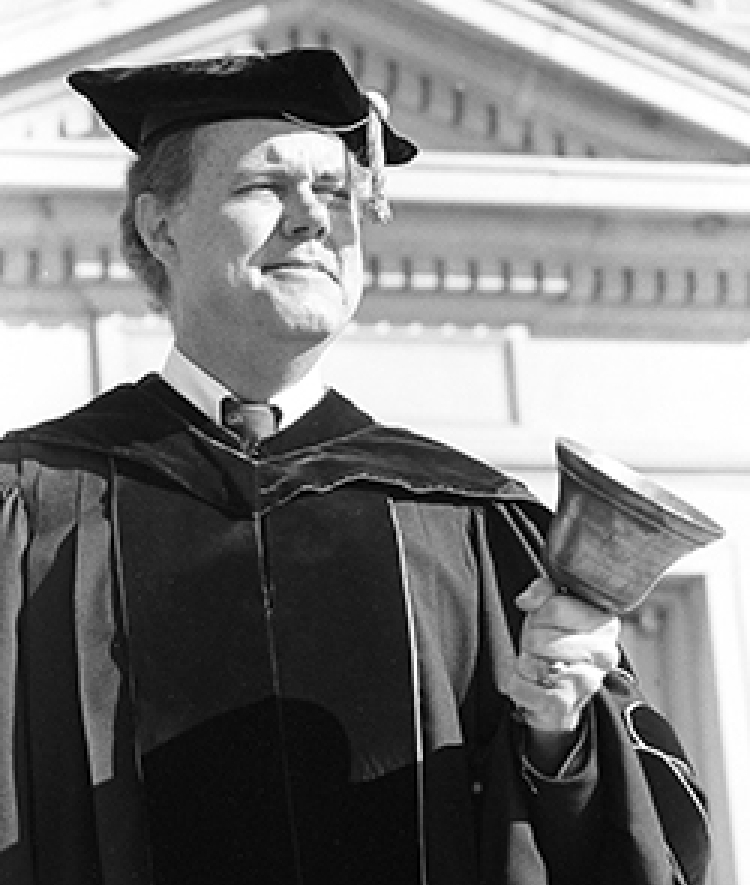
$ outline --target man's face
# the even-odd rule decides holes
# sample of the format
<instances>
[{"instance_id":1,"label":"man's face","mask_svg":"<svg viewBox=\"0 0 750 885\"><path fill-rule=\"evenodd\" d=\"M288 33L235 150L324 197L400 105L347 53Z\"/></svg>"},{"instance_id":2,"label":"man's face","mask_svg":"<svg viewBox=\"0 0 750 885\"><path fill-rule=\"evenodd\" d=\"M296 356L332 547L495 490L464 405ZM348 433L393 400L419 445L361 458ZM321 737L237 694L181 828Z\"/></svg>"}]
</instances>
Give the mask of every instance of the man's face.
<instances>
[{"instance_id":1,"label":"man's face","mask_svg":"<svg viewBox=\"0 0 750 885\"><path fill-rule=\"evenodd\" d=\"M197 355L221 342L235 349L245 343L255 351L267 341L269 347L300 349L331 339L346 325L360 302L363 283L359 210L344 146L340 138L276 121L238 120L208 124L196 133L193 184L185 202L171 211L170 223L175 259L169 271L174 293L172 316L177 343Z\"/></svg>"}]
</instances>

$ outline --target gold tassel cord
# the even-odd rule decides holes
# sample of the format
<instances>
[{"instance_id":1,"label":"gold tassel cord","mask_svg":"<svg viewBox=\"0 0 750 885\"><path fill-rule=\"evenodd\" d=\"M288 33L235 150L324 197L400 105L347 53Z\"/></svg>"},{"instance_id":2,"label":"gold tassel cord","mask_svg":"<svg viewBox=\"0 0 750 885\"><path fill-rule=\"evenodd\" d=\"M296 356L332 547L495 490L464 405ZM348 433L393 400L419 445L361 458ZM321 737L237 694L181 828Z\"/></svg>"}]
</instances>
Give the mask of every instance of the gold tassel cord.
<instances>
[{"instance_id":1,"label":"gold tassel cord","mask_svg":"<svg viewBox=\"0 0 750 885\"><path fill-rule=\"evenodd\" d=\"M371 183L371 190L370 207L373 214L380 223L386 223L391 220L392 215L386 192L386 163L382 122L387 118L389 109L386 99L378 92L368 92L367 96L370 102L370 107L366 127L367 151Z\"/></svg>"}]
</instances>

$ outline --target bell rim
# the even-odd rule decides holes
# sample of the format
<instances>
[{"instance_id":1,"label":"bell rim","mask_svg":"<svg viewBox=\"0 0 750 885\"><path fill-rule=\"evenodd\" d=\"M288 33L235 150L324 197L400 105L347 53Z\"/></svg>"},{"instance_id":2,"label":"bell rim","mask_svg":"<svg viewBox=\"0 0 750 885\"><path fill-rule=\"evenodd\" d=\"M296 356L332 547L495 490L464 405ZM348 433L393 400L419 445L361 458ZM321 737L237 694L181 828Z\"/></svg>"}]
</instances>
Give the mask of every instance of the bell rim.
<instances>
[{"instance_id":1,"label":"bell rim","mask_svg":"<svg viewBox=\"0 0 750 885\"><path fill-rule=\"evenodd\" d=\"M632 514L639 519L646 519L659 529L666 529L690 542L702 546L725 536L724 529L704 513L677 495L652 480L645 477L621 462L568 438L557 438L555 447L558 464L561 471L590 492Z\"/></svg>"}]
</instances>

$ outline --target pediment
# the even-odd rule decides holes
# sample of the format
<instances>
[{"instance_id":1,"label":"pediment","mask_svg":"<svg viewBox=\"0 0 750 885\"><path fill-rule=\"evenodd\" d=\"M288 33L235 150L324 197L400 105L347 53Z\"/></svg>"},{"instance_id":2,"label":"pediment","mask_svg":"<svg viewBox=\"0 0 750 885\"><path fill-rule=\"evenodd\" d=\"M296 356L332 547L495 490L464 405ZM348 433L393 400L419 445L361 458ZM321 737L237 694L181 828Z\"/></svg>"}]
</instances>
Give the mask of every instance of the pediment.
<instances>
[{"instance_id":1,"label":"pediment","mask_svg":"<svg viewBox=\"0 0 750 885\"><path fill-rule=\"evenodd\" d=\"M109 138L84 103L64 86L64 71L86 65L141 63L185 56L247 51L256 45L272 50L300 44L329 45L342 52L365 87L382 90L390 100L393 124L411 135L427 150L655 159L746 161L750 150L750 103L735 102L731 113L747 115L744 138L711 125L714 105L701 114L676 113L674 104L658 99L668 94L676 72L663 61L663 92L649 59L643 56L644 73L653 85L651 101L643 99L644 84L630 88L624 68L621 83L610 72L597 78L588 62L575 69L575 46L565 58L542 41L536 45L512 32L497 34L501 21L488 18L490 14L519 10L530 16L541 3L516 1L504 3L476 0L458 5L475 13L475 18L450 14L444 0L390 0L377 4L360 0L293 0L243 8L230 1L210 4L213 17L175 19L173 27L134 29L104 56L101 42L85 46L65 58L51 58L31 69L0 77L0 116L4 138ZM611 34L596 47L615 67L622 62ZM692 87L700 91L693 72Z\"/></svg>"}]
</instances>

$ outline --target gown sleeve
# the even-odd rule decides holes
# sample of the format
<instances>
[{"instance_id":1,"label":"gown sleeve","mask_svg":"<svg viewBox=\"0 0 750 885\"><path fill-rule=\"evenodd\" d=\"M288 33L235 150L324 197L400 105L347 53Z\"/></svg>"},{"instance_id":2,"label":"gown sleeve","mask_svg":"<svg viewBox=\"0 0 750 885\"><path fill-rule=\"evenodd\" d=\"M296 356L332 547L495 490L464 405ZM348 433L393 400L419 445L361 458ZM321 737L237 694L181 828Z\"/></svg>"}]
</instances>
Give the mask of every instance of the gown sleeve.
<instances>
[{"instance_id":1,"label":"gown sleeve","mask_svg":"<svg viewBox=\"0 0 750 885\"><path fill-rule=\"evenodd\" d=\"M523 766L522 726L514 720L512 706L506 697L483 705L500 712L495 730L483 729L490 741L481 756L486 762L484 797L481 812L483 881L489 883L560 885L606 882L611 885L700 885L706 881L710 849L706 804L694 770L670 724L647 702L623 653L620 667L611 673L590 705L588 761L574 776L555 780L539 778ZM486 513L480 548L486 558L484 600L486 643L500 650L489 654L492 690L502 695L503 666L508 667L508 646L517 647L522 617L513 599L536 575L550 514L536 505L502 505Z\"/></svg>"}]
</instances>

